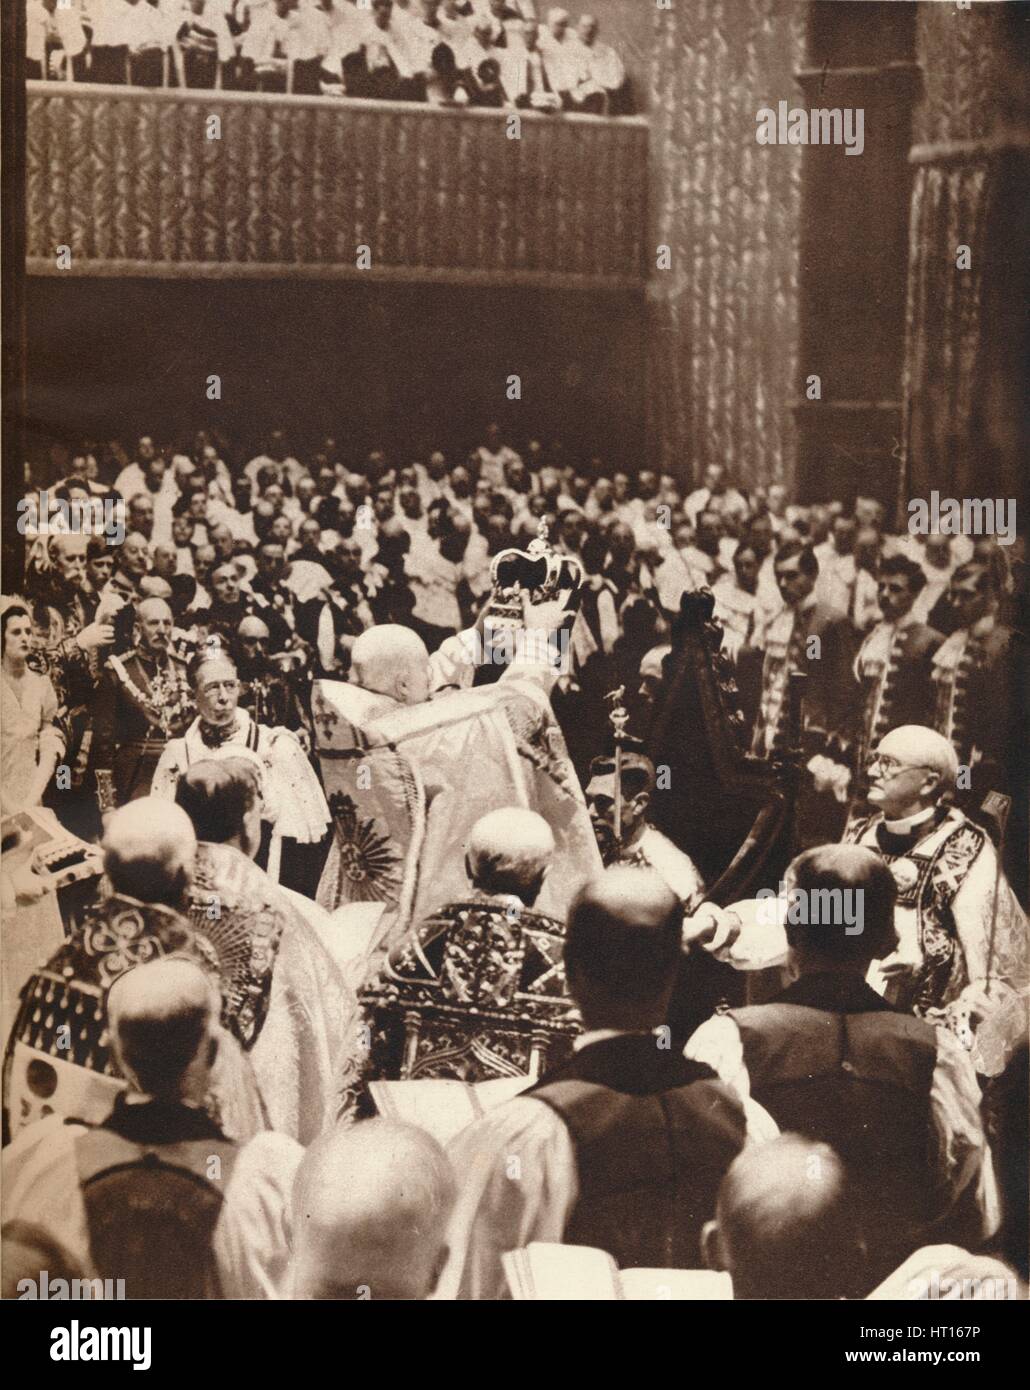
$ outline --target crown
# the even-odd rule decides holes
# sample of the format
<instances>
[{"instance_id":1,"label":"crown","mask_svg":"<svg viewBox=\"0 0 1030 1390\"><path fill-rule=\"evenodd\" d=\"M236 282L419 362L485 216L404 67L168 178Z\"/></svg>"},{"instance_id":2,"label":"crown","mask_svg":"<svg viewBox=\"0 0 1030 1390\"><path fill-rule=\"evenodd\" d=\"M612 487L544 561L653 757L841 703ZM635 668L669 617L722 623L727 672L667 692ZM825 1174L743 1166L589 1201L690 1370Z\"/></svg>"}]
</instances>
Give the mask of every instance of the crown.
<instances>
[{"instance_id":1,"label":"crown","mask_svg":"<svg viewBox=\"0 0 1030 1390\"><path fill-rule=\"evenodd\" d=\"M564 592L578 590L585 578L583 566L576 557L554 551L549 540L549 529L546 519L541 519L537 536L524 551L512 548L501 551L492 560L490 570L493 589L492 615L520 622L522 615L521 594L528 593L532 602L542 602L555 599Z\"/></svg>"}]
</instances>

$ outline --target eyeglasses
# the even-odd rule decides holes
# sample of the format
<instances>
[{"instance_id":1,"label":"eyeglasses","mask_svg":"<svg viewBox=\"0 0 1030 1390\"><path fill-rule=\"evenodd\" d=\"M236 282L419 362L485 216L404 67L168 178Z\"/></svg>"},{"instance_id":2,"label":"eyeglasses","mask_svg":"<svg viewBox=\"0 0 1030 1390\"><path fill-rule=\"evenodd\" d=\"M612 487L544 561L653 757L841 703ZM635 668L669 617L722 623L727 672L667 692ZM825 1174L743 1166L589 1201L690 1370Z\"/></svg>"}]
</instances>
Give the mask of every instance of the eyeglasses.
<instances>
[{"instance_id":1,"label":"eyeglasses","mask_svg":"<svg viewBox=\"0 0 1030 1390\"><path fill-rule=\"evenodd\" d=\"M888 776L893 776L902 771L933 771L937 770L924 765L913 765L904 763L900 760L889 755L875 754L868 760L866 767L869 772L878 767Z\"/></svg>"}]
</instances>

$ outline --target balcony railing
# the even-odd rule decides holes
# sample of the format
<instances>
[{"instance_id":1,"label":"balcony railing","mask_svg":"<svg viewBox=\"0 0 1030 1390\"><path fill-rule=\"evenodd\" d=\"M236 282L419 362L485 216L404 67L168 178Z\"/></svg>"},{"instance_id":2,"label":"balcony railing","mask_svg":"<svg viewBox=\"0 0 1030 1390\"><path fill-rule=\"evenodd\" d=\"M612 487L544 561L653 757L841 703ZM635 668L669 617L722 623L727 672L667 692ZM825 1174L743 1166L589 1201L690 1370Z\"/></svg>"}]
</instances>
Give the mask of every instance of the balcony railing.
<instances>
[{"instance_id":1,"label":"balcony railing","mask_svg":"<svg viewBox=\"0 0 1030 1390\"><path fill-rule=\"evenodd\" d=\"M521 138L508 138L510 112L216 91L139 89L31 81L28 85L27 174L28 272L36 274L365 277L620 288L641 286L646 272L647 121L520 112Z\"/></svg>"}]
</instances>

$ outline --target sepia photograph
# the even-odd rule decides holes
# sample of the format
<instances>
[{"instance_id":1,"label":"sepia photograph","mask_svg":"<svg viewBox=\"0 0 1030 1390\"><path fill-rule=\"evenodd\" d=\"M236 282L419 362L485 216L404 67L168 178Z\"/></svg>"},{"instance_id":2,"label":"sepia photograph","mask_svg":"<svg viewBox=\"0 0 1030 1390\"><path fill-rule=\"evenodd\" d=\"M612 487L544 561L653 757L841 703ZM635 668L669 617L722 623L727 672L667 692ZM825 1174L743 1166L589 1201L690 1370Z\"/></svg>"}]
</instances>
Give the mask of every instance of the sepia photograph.
<instances>
[{"instance_id":1,"label":"sepia photograph","mask_svg":"<svg viewBox=\"0 0 1030 1390\"><path fill-rule=\"evenodd\" d=\"M1022 0L585 0L582 10L534 0L3 0L3 370L1 786L2 1289L12 1335L34 1359L173 1371L190 1365L192 1334L239 1342L238 1370L263 1367L250 1303L275 1302L268 1331L290 1339L289 1302L703 1301L719 1333L779 1357L810 1304L831 1305L811 1365L1002 1363L1028 1295L1030 732L1030 4Z\"/></svg>"}]
</instances>

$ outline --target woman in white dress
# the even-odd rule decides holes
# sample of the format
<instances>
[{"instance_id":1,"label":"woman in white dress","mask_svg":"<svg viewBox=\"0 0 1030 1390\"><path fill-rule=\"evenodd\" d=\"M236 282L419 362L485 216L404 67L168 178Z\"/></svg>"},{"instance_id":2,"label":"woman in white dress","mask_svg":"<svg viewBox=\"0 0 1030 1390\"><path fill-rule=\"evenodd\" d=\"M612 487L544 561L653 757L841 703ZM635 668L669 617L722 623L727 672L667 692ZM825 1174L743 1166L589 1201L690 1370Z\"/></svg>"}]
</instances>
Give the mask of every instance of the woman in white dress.
<instances>
[{"instance_id":1,"label":"woman in white dress","mask_svg":"<svg viewBox=\"0 0 1030 1390\"><path fill-rule=\"evenodd\" d=\"M28 664L34 645L32 619L27 604L18 599L6 599L2 606L2 708L0 714L0 805L4 815L39 804L65 748L64 739L57 725L58 700L49 677L31 669Z\"/></svg>"},{"instance_id":2,"label":"woman in white dress","mask_svg":"<svg viewBox=\"0 0 1030 1390\"><path fill-rule=\"evenodd\" d=\"M256 724L245 710L238 708L239 683L233 658L221 648L213 645L197 655L190 667L189 677L198 715L183 737L170 740L161 755L152 784L152 794L174 800L179 779L187 769L198 762L228 757L242 757L253 761L261 774L262 820L271 831L266 871L278 880L283 839L303 845L318 845L330 826L330 813L319 781L295 735L287 729Z\"/></svg>"}]
</instances>

